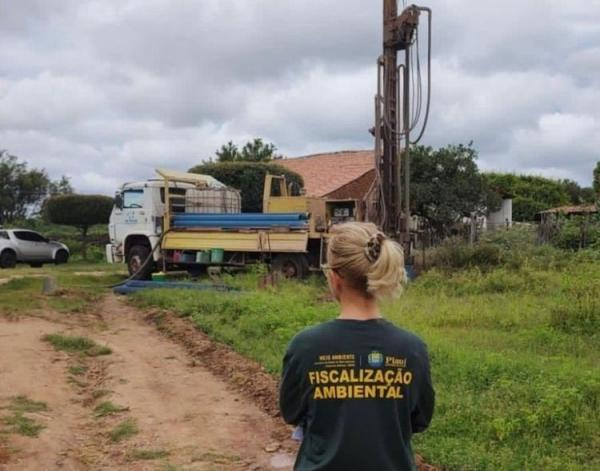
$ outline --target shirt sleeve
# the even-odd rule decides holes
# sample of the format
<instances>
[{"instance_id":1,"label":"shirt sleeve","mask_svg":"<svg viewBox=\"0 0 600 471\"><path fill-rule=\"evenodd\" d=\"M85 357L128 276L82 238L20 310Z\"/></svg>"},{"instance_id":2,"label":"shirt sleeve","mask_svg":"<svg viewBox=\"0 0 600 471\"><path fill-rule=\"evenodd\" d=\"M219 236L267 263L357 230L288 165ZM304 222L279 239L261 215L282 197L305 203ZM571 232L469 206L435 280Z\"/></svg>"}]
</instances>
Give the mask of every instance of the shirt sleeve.
<instances>
[{"instance_id":1,"label":"shirt sleeve","mask_svg":"<svg viewBox=\"0 0 600 471\"><path fill-rule=\"evenodd\" d=\"M296 342L293 340L288 347L283 360L283 364L279 395L279 403L282 416L286 423L297 425L302 421L306 414L308 407L308 402L309 390L303 369L301 359L299 353L294 346Z\"/></svg>"},{"instance_id":2,"label":"shirt sleeve","mask_svg":"<svg viewBox=\"0 0 600 471\"><path fill-rule=\"evenodd\" d=\"M413 433L419 433L425 431L428 427L431 421L433 415L435 400L435 394L432 383L430 369L429 358L426 348L423 355L423 370L421 375L422 379L419 385L418 392L418 398L416 404L411 413L411 425Z\"/></svg>"}]
</instances>

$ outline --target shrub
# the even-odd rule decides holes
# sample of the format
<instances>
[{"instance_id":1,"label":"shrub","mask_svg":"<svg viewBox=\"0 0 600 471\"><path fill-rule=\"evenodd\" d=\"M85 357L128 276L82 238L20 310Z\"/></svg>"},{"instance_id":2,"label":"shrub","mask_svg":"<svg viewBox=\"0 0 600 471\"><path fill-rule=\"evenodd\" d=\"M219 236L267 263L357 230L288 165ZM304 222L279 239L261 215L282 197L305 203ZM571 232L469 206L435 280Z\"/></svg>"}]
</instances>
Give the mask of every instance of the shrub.
<instances>
[{"instance_id":1,"label":"shrub","mask_svg":"<svg viewBox=\"0 0 600 471\"><path fill-rule=\"evenodd\" d=\"M49 221L55 224L61 224L75 227L80 230L83 242L82 251L83 258L87 259L87 251L86 253L88 229L92 226L98 224L107 224L113 205L113 199L109 197L100 195L89 195L69 194L54 196L48 199L45 204L45 214Z\"/></svg>"},{"instance_id":2,"label":"shrub","mask_svg":"<svg viewBox=\"0 0 600 471\"><path fill-rule=\"evenodd\" d=\"M569 333L585 334L592 335L600 332L600 303L595 296L581 297L575 301L571 299L569 303L557 306L552 308L550 322L553 328Z\"/></svg>"},{"instance_id":3,"label":"shrub","mask_svg":"<svg viewBox=\"0 0 600 471\"><path fill-rule=\"evenodd\" d=\"M210 175L225 184L241 191L242 201L242 211L247 212L262 212L262 207L264 184L264 180L267 173L275 175L285 175L287 182L293 184L292 186L299 194L299 189L303 187L303 181L300 175L276 164L259 162L220 162L218 163L208 163L196 166L188 170L192 173L197 173Z\"/></svg>"},{"instance_id":4,"label":"shrub","mask_svg":"<svg viewBox=\"0 0 600 471\"><path fill-rule=\"evenodd\" d=\"M433 265L447 269L459 269L471 267L477 267L484 269L500 265L502 258L502 252L499 246L491 244L485 243L478 244L471 246L456 240L449 240L436 249L433 254Z\"/></svg>"},{"instance_id":5,"label":"shrub","mask_svg":"<svg viewBox=\"0 0 600 471\"><path fill-rule=\"evenodd\" d=\"M564 221L552 239L552 244L562 249L567 249L576 250L590 246L595 246L600 243L600 222L596 219L589 221L585 217L580 216L568 218Z\"/></svg>"}]
</instances>

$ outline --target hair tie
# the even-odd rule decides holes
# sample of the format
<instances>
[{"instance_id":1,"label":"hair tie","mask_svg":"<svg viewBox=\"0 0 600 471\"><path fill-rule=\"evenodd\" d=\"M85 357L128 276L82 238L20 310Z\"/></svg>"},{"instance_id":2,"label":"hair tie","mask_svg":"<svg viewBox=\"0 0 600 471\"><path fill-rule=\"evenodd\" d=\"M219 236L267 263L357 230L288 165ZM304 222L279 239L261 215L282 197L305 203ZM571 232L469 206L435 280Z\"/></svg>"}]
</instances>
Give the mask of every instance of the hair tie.
<instances>
[{"instance_id":1,"label":"hair tie","mask_svg":"<svg viewBox=\"0 0 600 471\"><path fill-rule=\"evenodd\" d=\"M368 260L373 263L379 258L381 251L381 244L385 239L385 235L381 232L375 232L369 239L365 247L365 254Z\"/></svg>"}]
</instances>

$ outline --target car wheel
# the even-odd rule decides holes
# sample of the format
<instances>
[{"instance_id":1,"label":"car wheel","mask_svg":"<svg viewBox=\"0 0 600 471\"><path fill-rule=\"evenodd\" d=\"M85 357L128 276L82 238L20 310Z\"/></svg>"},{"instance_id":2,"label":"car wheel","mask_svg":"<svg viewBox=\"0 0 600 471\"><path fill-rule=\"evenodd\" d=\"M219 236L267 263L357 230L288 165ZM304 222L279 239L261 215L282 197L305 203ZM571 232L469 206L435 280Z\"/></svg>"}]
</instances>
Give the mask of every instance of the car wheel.
<instances>
[{"instance_id":1,"label":"car wheel","mask_svg":"<svg viewBox=\"0 0 600 471\"><path fill-rule=\"evenodd\" d=\"M0 255L0 268L14 268L16 265L17 258L15 252L11 250L4 250Z\"/></svg>"},{"instance_id":2,"label":"car wheel","mask_svg":"<svg viewBox=\"0 0 600 471\"><path fill-rule=\"evenodd\" d=\"M58 265L59 264L64 264L68 262L69 256L68 252L65 250L59 250L56 254L55 256L54 263Z\"/></svg>"},{"instance_id":3,"label":"car wheel","mask_svg":"<svg viewBox=\"0 0 600 471\"><path fill-rule=\"evenodd\" d=\"M274 259L272 266L273 270L280 272L287 278L292 278L301 279L307 276L309 272L309 266L307 257L303 254L277 254Z\"/></svg>"},{"instance_id":4,"label":"car wheel","mask_svg":"<svg viewBox=\"0 0 600 471\"><path fill-rule=\"evenodd\" d=\"M33 268L39 268L43 266L43 263L39 262L35 262L28 264Z\"/></svg>"},{"instance_id":5,"label":"car wheel","mask_svg":"<svg viewBox=\"0 0 600 471\"><path fill-rule=\"evenodd\" d=\"M135 275L134 279L142 280L146 280L150 279L154 268L154 263L150 260L142 270L142 266L150 254L150 250L147 246L139 245L134 245L129 251L127 255L127 260L128 270L130 277Z\"/></svg>"}]
</instances>

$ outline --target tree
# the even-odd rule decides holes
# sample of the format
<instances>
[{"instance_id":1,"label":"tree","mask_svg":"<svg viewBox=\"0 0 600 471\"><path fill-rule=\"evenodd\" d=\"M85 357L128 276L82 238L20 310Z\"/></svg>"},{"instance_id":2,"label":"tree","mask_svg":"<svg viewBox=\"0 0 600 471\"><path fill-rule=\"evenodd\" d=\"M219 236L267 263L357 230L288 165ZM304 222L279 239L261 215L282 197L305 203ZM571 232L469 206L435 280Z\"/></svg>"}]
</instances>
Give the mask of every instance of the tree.
<instances>
[{"instance_id":1,"label":"tree","mask_svg":"<svg viewBox=\"0 0 600 471\"><path fill-rule=\"evenodd\" d=\"M273 160L281 159L281 156L276 154L277 147L271 143L265 143L261 138L255 138L254 140L245 144L241 151L240 160L254 162L267 162Z\"/></svg>"},{"instance_id":2,"label":"tree","mask_svg":"<svg viewBox=\"0 0 600 471\"><path fill-rule=\"evenodd\" d=\"M84 259L87 259L87 237L89 228L96 224L107 224L113 205L113 198L100 195L64 194L50 197L46 202L45 207L46 214L50 223L73 226L80 230L82 241L82 254Z\"/></svg>"},{"instance_id":3,"label":"tree","mask_svg":"<svg viewBox=\"0 0 600 471\"><path fill-rule=\"evenodd\" d=\"M56 181L50 181L48 192L51 196L61 194L72 194L74 191L69 178L63 175L60 180Z\"/></svg>"},{"instance_id":4,"label":"tree","mask_svg":"<svg viewBox=\"0 0 600 471\"><path fill-rule=\"evenodd\" d=\"M60 193L69 193L73 191L68 178L64 175L59 181L51 181L44 169L28 168L27 163L19 161L18 157L11 155L7 150L0 150L0 223L6 223L21 219L33 214L37 214L45 199L49 195Z\"/></svg>"},{"instance_id":5,"label":"tree","mask_svg":"<svg viewBox=\"0 0 600 471\"><path fill-rule=\"evenodd\" d=\"M236 145L230 140L226 145L222 145L220 149L216 151L217 161L220 162L229 162L239 160L239 151Z\"/></svg>"},{"instance_id":6,"label":"tree","mask_svg":"<svg viewBox=\"0 0 600 471\"><path fill-rule=\"evenodd\" d=\"M595 193L597 201L598 200L600 200L600 161L598 161L595 168L593 172L593 189Z\"/></svg>"},{"instance_id":7,"label":"tree","mask_svg":"<svg viewBox=\"0 0 600 471\"><path fill-rule=\"evenodd\" d=\"M215 152L217 158L217 162L237 162L241 161L246 162L268 162L272 160L281 159L280 155L276 154L277 147L271 143L266 143L260 138L255 138L244 145L240 151L237 146L231 141L224 145L222 145L220 149Z\"/></svg>"},{"instance_id":8,"label":"tree","mask_svg":"<svg viewBox=\"0 0 600 471\"><path fill-rule=\"evenodd\" d=\"M500 192L511 195L513 199L513 219L517 221L533 221L538 213L549 208L572 204L572 196L569 192L568 185L563 181L546 178L538 176L526 175L518 175L506 173L488 173L486 176L489 186Z\"/></svg>"},{"instance_id":9,"label":"tree","mask_svg":"<svg viewBox=\"0 0 600 471\"><path fill-rule=\"evenodd\" d=\"M474 213L481 215L499 208L500 204L500 195L491 190L484 177L480 172L476 163L477 153L470 144L466 145L450 145L436 150L430 147L418 146L411 151L411 211L415 214L425 218L439 235L446 235L451 226L465 217L469 217Z\"/></svg>"},{"instance_id":10,"label":"tree","mask_svg":"<svg viewBox=\"0 0 600 471\"><path fill-rule=\"evenodd\" d=\"M27 216L29 210L37 205L46 197L50 181L45 171L37 169L28 169L26 162L20 162L16 156L10 154L5 149L0 152L0 223L10 222Z\"/></svg>"},{"instance_id":11,"label":"tree","mask_svg":"<svg viewBox=\"0 0 600 471\"><path fill-rule=\"evenodd\" d=\"M569 196L571 204L575 205L579 205L589 203L593 203L594 201L592 188L586 187L582 187L576 182L572 180L566 179L562 179L564 180L559 180L565 188L566 191Z\"/></svg>"},{"instance_id":12,"label":"tree","mask_svg":"<svg viewBox=\"0 0 600 471\"><path fill-rule=\"evenodd\" d=\"M242 212L262 212L262 207L265 174L269 173L275 175L285 175L288 183L292 183L293 188L300 189L303 185L302 177L296 173L276 164L265 162L249 162L238 161L234 162L216 162L202 164L191 168L188 172L210 175L225 184L233 188L240 190L242 199Z\"/></svg>"}]
</instances>

